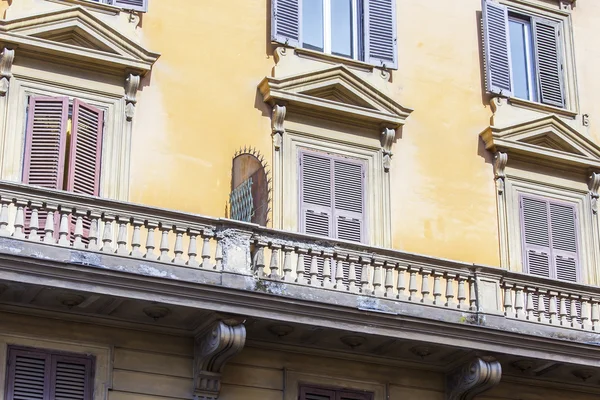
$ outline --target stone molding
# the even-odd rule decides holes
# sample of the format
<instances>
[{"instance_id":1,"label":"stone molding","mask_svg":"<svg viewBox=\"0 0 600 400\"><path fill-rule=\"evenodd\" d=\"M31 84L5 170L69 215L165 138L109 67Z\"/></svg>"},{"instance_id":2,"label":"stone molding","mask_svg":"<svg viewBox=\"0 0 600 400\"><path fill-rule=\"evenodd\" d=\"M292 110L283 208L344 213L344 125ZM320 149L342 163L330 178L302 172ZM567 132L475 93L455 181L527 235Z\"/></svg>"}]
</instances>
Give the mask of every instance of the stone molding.
<instances>
[{"instance_id":1,"label":"stone molding","mask_svg":"<svg viewBox=\"0 0 600 400\"><path fill-rule=\"evenodd\" d=\"M196 336L194 354L194 394L198 400L209 400L218 399L221 387L221 373L226 363L243 349L246 339L246 329L242 320L234 318L230 318L215 322L211 327L200 334Z\"/></svg>"},{"instance_id":2,"label":"stone molding","mask_svg":"<svg viewBox=\"0 0 600 400\"><path fill-rule=\"evenodd\" d=\"M500 363L491 357L476 357L476 358L460 367L447 376L446 387L446 400L470 400L495 386L500 382L502 374L502 368Z\"/></svg>"}]
</instances>

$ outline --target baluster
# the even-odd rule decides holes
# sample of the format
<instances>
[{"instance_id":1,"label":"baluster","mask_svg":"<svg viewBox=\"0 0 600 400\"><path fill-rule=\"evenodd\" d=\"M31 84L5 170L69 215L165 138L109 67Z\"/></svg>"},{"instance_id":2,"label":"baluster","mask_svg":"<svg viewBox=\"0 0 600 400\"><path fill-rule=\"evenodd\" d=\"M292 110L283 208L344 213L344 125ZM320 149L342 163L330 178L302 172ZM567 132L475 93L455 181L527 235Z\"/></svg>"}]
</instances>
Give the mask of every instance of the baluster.
<instances>
[{"instance_id":1,"label":"baluster","mask_svg":"<svg viewBox=\"0 0 600 400\"><path fill-rule=\"evenodd\" d=\"M160 223L161 238L159 247L160 253L158 260L164 262L170 262L171 258L169 255L170 246L169 243L169 234L173 227L173 226L168 224Z\"/></svg>"},{"instance_id":2,"label":"baluster","mask_svg":"<svg viewBox=\"0 0 600 400\"><path fill-rule=\"evenodd\" d=\"M73 212L73 216L75 219L75 226L73 234L74 239L73 242L73 247L77 249L85 249L85 244L83 241L84 230L83 225L83 218L88 214L82 210L76 210Z\"/></svg>"},{"instance_id":3,"label":"baluster","mask_svg":"<svg viewBox=\"0 0 600 400\"><path fill-rule=\"evenodd\" d=\"M563 325L568 325L568 315L566 305L566 295L562 293L559 293L560 301L559 316L560 324Z\"/></svg>"},{"instance_id":4,"label":"baluster","mask_svg":"<svg viewBox=\"0 0 600 400\"><path fill-rule=\"evenodd\" d=\"M582 328L586 330L590 330L591 328L590 315L591 310L590 309L590 302L588 302L592 299L582 297L581 300L581 324Z\"/></svg>"},{"instance_id":5,"label":"baluster","mask_svg":"<svg viewBox=\"0 0 600 400\"><path fill-rule=\"evenodd\" d=\"M264 253L264 249L267 245L267 243L262 241L256 241L255 243L254 266L256 275L259 277L265 276L265 266Z\"/></svg>"},{"instance_id":6,"label":"baluster","mask_svg":"<svg viewBox=\"0 0 600 400\"><path fill-rule=\"evenodd\" d=\"M545 296L544 291L540 290L538 290L538 306L537 310L538 316L538 321L545 323L547 323L548 319L546 315Z\"/></svg>"},{"instance_id":7,"label":"baluster","mask_svg":"<svg viewBox=\"0 0 600 400\"><path fill-rule=\"evenodd\" d=\"M361 271L361 288L360 292L363 294L369 294L369 285L370 281L369 266L371 262L371 258L368 256L359 256L359 260Z\"/></svg>"},{"instance_id":8,"label":"baluster","mask_svg":"<svg viewBox=\"0 0 600 400\"><path fill-rule=\"evenodd\" d=\"M599 304L597 300L592 298L591 301L591 321L592 329L596 331L600 330L600 308Z\"/></svg>"},{"instance_id":9,"label":"baluster","mask_svg":"<svg viewBox=\"0 0 600 400\"><path fill-rule=\"evenodd\" d=\"M188 260L186 264L191 267L199 267L199 263L197 259L197 238L200 234L200 231L189 228L187 232L189 238L188 251Z\"/></svg>"},{"instance_id":10,"label":"baluster","mask_svg":"<svg viewBox=\"0 0 600 400\"><path fill-rule=\"evenodd\" d=\"M269 278L274 279L279 279L279 252L282 247L281 245L273 244L270 245L271 253L270 263L269 267L270 271Z\"/></svg>"},{"instance_id":11,"label":"baluster","mask_svg":"<svg viewBox=\"0 0 600 400\"><path fill-rule=\"evenodd\" d=\"M469 309L472 311L477 311L477 295L475 287L475 279L474 277L470 277L468 278L469 282Z\"/></svg>"},{"instance_id":12,"label":"baluster","mask_svg":"<svg viewBox=\"0 0 600 400\"><path fill-rule=\"evenodd\" d=\"M433 291L433 304L438 305L443 305L441 298L442 296L442 291L441 278L443 275L441 272L437 271L433 271L432 274L434 280Z\"/></svg>"},{"instance_id":13,"label":"baluster","mask_svg":"<svg viewBox=\"0 0 600 400\"><path fill-rule=\"evenodd\" d=\"M70 246L69 233L69 218L71 210L61 207L59 209L58 214L60 219L59 228L59 235L58 244L62 246Z\"/></svg>"},{"instance_id":14,"label":"baluster","mask_svg":"<svg viewBox=\"0 0 600 400\"><path fill-rule=\"evenodd\" d=\"M332 288L333 284L331 278L331 261L333 254L333 253L325 251L326 252L323 252L324 261L323 272L323 282L322 286L325 288Z\"/></svg>"},{"instance_id":15,"label":"baluster","mask_svg":"<svg viewBox=\"0 0 600 400\"><path fill-rule=\"evenodd\" d=\"M305 259L305 257L308 253L308 250L303 248L299 248L295 251L298 255L297 260L296 273L296 277L295 282L299 283L300 284L307 284L307 280L305 276L304 275L305 267L304 263Z\"/></svg>"},{"instance_id":16,"label":"baluster","mask_svg":"<svg viewBox=\"0 0 600 400\"><path fill-rule=\"evenodd\" d=\"M42 204L37 202L31 202L30 204L31 214L29 224L29 232L28 239L32 241L39 241L42 239L38 233L40 228L39 223L39 210L42 206Z\"/></svg>"},{"instance_id":17,"label":"baluster","mask_svg":"<svg viewBox=\"0 0 600 400\"><path fill-rule=\"evenodd\" d=\"M310 279L309 284L312 286L319 286L318 275L318 262L317 258L319 254L319 252L314 250L315 249L311 249L310 252L311 259L310 272Z\"/></svg>"},{"instance_id":18,"label":"baluster","mask_svg":"<svg viewBox=\"0 0 600 400\"><path fill-rule=\"evenodd\" d=\"M385 271L385 296L391 298L394 296L394 275L395 263L386 260L384 267Z\"/></svg>"},{"instance_id":19,"label":"baluster","mask_svg":"<svg viewBox=\"0 0 600 400\"><path fill-rule=\"evenodd\" d=\"M24 208L27 206L27 202L18 200L15 202L17 209L14 225L15 229L13 236L18 239L25 239L25 234L24 230L25 218Z\"/></svg>"},{"instance_id":20,"label":"baluster","mask_svg":"<svg viewBox=\"0 0 600 400\"><path fill-rule=\"evenodd\" d=\"M515 317L518 318L524 318L525 314L524 309L525 306L524 301L524 287L522 286L516 285L515 288L516 292L515 297Z\"/></svg>"},{"instance_id":21,"label":"baluster","mask_svg":"<svg viewBox=\"0 0 600 400\"><path fill-rule=\"evenodd\" d=\"M525 315L528 320L534 320L534 313L535 309L533 299L533 293L535 289L529 287L525 287L526 299L526 311Z\"/></svg>"},{"instance_id":22,"label":"baluster","mask_svg":"<svg viewBox=\"0 0 600 400\"><path fill-rule=\"evenodd\" d=\"M210 261L211 256L210 251L210 240L213 236L213 232L208 229L203 229L201 236L203 241L202 246L202 251L201 255L202 259L202 263L201 267L204 269L212 269L213 267Z\"/></svg>"},{"instance_id":23,"label":"baluster","mask_svg":"<svg viewBox=\"0 0 600 400\"><path fill-rule=\"evenodd\" d=\"M572 295L571 294L571 298L570 317L571 327L580 328L579 317L577 308L578 296Z\"/></svg>"},{"instance_id":24,"label":"baluster","mask_svg":"<svg viewBox=\"0 0 600 400\"><path fill-rule=\"evenodd\" d=\"M397 298L401 300L405 300L409 299L405 292L406 288L406 280L405 276L407 268L408 267L402 264L399 264L398 267L397 290Z\"/></svg>"},{"instance_id":25,"label":"baluster","mask_svg":"<svg viewBox=\"0 0 600 400\"><path fill-rule=\"evenodd\" d=\"M109 253L114 253L113 242L113 236L112 229L115 218L114 216L103 214L104 227L102 239L103 245L101 251Z\"/></svg>"},{"instance_id":26,"label":"baluster","mask_svg":"<svg viewBox=\"0 0 600 400\"><path fill-rule=\"evenodd\" d=\"M101 214L97 212L90 212L89 215L90 221L91 219L90 226L88 249L96 251L100 249L99 243L100 233L99 231L100 227L100 218Z\"/></svg>"},{"instance_id":27,"label":"baluster","mask_svg":"<svg viewBox=\"0 0 600 400\"><path fill-rule=\"evenodd\" d=\"M216 233L218 234L215 234L216 245L215 256L215 265L214 269L220 271L224 270L223 269L223 245L222 241L224 236L220 233Z\"/></svg>"},{"instance_id":28,"label":"baluster","mask_svg":"<svg viewBox=\"0 0 600 400\"><path fill-rule=\"evenodd\" d=\"M348 280L349 282L348 287L348 291L352 293L358 293L359 291L359 285L357 285L356 268L356 266L359 260L358 257L354 256L350 256L348 257L349 267L349 273Z\"/></svg>"},{"instance_id":29,"label":"baluster","mask_svg":"<svg viewBox=\"0 0 600 400\"><path fill-rule=\"evenodd\" d=\"M454 280L455 276L449 273L445 273L446 285L446 301L445 306L451 308L456 308L457 304L454 299L455 295L454 294Z\"/></svg>"},{"instance_id":30,"label":"baluster","mask_svg":"<svg viewBox=\"0 0 600 400\"><path fill-rule=\"evenodd\" d=\"M154 221L146 221L147 234L145 248L146 246L146 252L144 258L151 260L157 260L158 258L154 251L155 247L155 231L158 227L158 223Z\"/></svg>"},{"instance_id":31,"label":"baluster","mask_svg":"<svg viewBox=\"0 0 600 400\"><path fill-rule=\"evenodd\" d=\"M558 317L558 313L557 294L556 292L548 291L547 293L549 297L550 301L549 308L549 323L552 324L556 324L559 322Z\"/></svg>"},{"instance_id":32,"label":"baluster","mask_svg":"<svg viewBox=\"0 0 600 400\"><path fill-rule=\"evenodd\" d=\"M10 230L8 229L9 219L9 210L8 208L12 201L6 198L1 198L0 201L0 236L10 236Z\"/></svg>"},{"instance_id":33,"label":"baluster","mask_svg":"<svg viewBox=\"0 0 600 400\"><path fill-rule=\"evenodd\" d=\"M462 309L466 308L465 302L466 298L466 294L465 283L466 278L462 276L458 275L457 277L458 285L458 292L457 296L458 304L457 308Z\"/></svg>"},{"instance_id":34,"label":"baluster","mask_svg":"<svg viewBox=\"0 0 600 400\"><path fill-rule=\"evenodd\" d=\"M133 227L133 230L131 244L132 250L130 254L131 256L139 258L143 257L143 254L141 250L141 228L144 224L143 220L132 218L131 223Z\"/></svg>"},{"instance_id":35,"label":"baluster","mask_svg":"<svg viewBox=\"0 0 600 400\"><path fill-rule=\"evenodd\" d=\"M117 238L117 248L116 253L120 255L128 255L129 253L127 246L127 242L128 224L131 220L129 218L118 216L116 219L119 228Z\"/></svg>"},{"instance_id":36,"label":"baluster","mask_svg":"<svg viewBox=\"0 0 600 400\"><path fill-rule=\"evenodd\" d=\"M410 292L409 299L411 301L417 301L416 294L418 290L417 285L417 278L416 273L417 275L418 268L413 267L411 266L410 265L408 269L409 273L409 294Z\"/></svg>"},{"instance_id":37,"label":"baluster","mask_svg":"<svg viewBox=\"0 0 600 400\"><path fill-rule=\"evenodd\" d=\"M176 236L174 248L174 257L172 261L173 263L183 265L186 263L183 257L183 235L186 231L186 230L175 226L174 229Z\"/></svg>"},{"instance_id":38,"label":"baluster","mask_svg":"<svg viewBox=\"0 0 600 400\"><path fill-rule=\"evenodd\" d=\"M383 261L379 259L373 259L373 267L374 271L373 276L373 294L376 296L383 296L384 292L382 287L383 281L383 273L382 269L383 265Z\"/></svg>"},{"instance_id":39,"label":"baluster","mask_svg":"<svg viewBox=\"0 0 600 400\"><path fill-rule=\"evenodd\" d=\"M55 226L55 212L57 211L57 207L55 206L46 205L47 217L44 228L44 240L43 238L44 243L52 244L56 243L54 236Z\"/></svg>"},{"instance_id":40,"label":"baluster","mask_svg":"<svg viewBox=\"0 0 600 400\"><path fill-rule=\"evenodd\" d=\"M338 254L336 254L334 259L336 263L335 276L335 284L334 288L338 290L345 290L345 286L343 282L344 275L343 266L344 261L346 257L342 255Z\"/></svg>"},{"instance_id":41,"label":"baluster","mask_svg":"<svg viewBox=\"0 0 600 400\"><path fill-rule=\"evenodd\" d=\"M421 283L421 302L426 303L431 303L431 299L429 299L430 290L429 285L429 279L430 271L425 269L421 269L421 274L422 278Z\"/></svg>"},{"instance_id":42,"label":"baluster","mask_svg":"<svg viewBox=\"0 0 600 400\"><path fill-rule=\"evenodd\" d=\"M509 284L505 282L503 283L504 291L504 315L508 317L512 317L513 313L513 308L512 289L512 285Z\"/></svg>"}]
</instances>

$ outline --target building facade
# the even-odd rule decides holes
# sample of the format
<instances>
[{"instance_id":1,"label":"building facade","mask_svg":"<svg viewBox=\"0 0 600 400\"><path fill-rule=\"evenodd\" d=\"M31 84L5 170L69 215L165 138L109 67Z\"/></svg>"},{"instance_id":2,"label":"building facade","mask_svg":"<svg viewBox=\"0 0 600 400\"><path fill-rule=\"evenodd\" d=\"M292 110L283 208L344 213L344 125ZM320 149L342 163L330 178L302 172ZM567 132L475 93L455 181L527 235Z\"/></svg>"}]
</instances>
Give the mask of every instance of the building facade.
<instances>
[{"instance_id":1,"label":"building facade","mask_svg":"<svg viewBox=\"0 0 600 400\"><path fill-rule=\"evenodd\" d=\"M596 100L600 51L595 44L600 5L591 0L232 0L228 2L175 0L2 0L0 27L0 397L9 400L155 400L196 399L340 400L593 399L600 393L600 225L598 205L600 182L600 106Z\"/></svg>"}]
</instances>

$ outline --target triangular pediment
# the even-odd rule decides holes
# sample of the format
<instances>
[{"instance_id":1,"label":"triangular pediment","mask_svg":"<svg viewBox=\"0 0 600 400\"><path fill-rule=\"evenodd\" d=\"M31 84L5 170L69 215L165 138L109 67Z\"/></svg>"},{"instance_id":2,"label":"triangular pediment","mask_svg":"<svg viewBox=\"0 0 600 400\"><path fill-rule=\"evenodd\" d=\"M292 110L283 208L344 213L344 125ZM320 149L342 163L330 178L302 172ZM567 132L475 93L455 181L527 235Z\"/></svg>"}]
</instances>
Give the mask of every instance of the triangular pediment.
<instances>
[{"instance_id":1,"label":"triangular pediment","mask_svg":"<svg viewBox=\"0 0 600 400\"><path fill-rule=\"evenodd\" d=\"M501 128L492 126L481 134L488 150L519 154L534 160L546 160L553 163L566 164L582 167L591 167L596 168L600 166L600 147L590 139L559 118L554 115Z\"/></svg>"},{"instance_id":2,"label":"triangular pediment","mask_svg":"<svg viewBox=\"0 0 600 400\"><path fill-rule=\"evenodd\" d=\"M271 103L284 103L288 106L309 109L316 113L320 113L324 118L328 116L343 115L350 118L366 120L392 126L400 126L412 111L393 100L377 88L345 66L338 65L326 69L302 73L281 78L267 77L259 84L259 89L263 95L264 101Z\"/></svg>"},{"instance_id":3,"label":"triangular pediment","mask_svg":"<svg viewBox=\"0 0 600 400\"><path fill-rule=\"evenodd\" d=\"M149 70L151 66L157 59L159 55L146 49L123 33L97 17L83 7L77 6L8 20L0 20L0 41L7 44L14 43L20 48L29 48L34 49L40 54L49 54L71 58L75 57L95 59L100 63L109 63L119 64L130 69Z\"/></svg>"}]
</instances>

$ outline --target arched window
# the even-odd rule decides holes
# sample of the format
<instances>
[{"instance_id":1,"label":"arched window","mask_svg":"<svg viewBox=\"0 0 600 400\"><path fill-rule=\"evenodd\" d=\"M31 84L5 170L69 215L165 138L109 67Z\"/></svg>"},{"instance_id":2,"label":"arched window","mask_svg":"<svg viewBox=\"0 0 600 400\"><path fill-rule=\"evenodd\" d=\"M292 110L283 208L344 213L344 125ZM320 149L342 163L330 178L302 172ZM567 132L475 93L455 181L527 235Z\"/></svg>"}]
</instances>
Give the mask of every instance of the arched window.
<instances>
[{"instance_id":1,"label":"arched window","mask_svg":"<svg viewBox=\"0 0 600 400\"><path fill-rule=\"evenodd\" d=\"M230 218L242 221L255 223L261 225L266 226L268 220L269 204L269 183L268 174L263 163L263 157L256 151L245 149L237 153L233 160L231 189L230 200Z\"/></svg>"}]
</instances>

